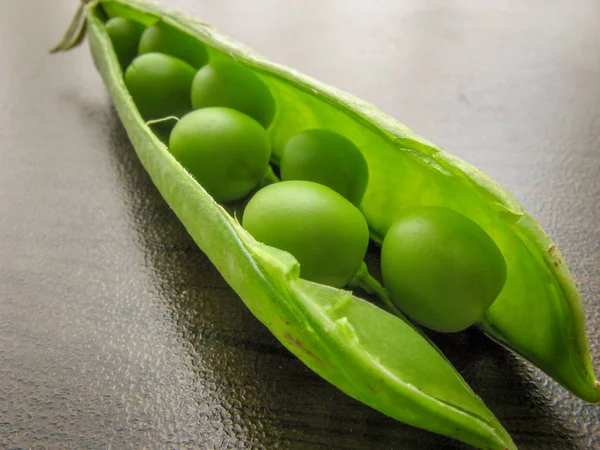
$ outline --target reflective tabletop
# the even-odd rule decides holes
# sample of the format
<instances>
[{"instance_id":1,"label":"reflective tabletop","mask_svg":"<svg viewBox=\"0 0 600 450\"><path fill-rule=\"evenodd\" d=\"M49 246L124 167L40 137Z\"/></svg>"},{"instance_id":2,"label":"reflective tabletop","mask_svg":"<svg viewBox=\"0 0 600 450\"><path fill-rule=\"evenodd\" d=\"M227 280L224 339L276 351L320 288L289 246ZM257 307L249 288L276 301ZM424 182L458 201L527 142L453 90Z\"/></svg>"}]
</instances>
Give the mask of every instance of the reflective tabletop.
<instances>
[{"instance_id":1,"label":"reflective tabletop","mask_svg":"<svg viewBox=\"0 0 600 450\"><path fill-rule=\"evenodd\" d=\"M345 395L310 371L286 349L250 313L195 244L155 188L136 157L85 45L67 54L49 55L48 50L62 35L76 7L76 0L2 0L0 19L0 389L0 448L125 448L404 449L413 450L468 449L466 445L396 422ZM445 149L480 168L510 190L555 240L582 291L595 372L600 375L600 26L600 3L595 0L543 2L456 0L362 2L358 0L255 1L163 0L164 4L191 13L269 57L369 101ZM533 367L473 329L451 336L434 335L434 340L509 431L520 449L600 449L600 407L581 402Z\"/></svg>"}]
</instances>

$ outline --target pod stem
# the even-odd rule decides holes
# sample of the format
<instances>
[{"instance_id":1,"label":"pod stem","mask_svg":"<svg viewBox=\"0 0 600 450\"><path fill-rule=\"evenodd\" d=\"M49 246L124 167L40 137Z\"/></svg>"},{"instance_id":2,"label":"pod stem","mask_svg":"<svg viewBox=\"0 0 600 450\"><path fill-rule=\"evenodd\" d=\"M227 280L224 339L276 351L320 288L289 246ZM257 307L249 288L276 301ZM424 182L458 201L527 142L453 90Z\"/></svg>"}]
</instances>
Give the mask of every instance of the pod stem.
<instances>
[{"instance_id":1,"label":"pod stem","mask_svg":"<svg viewBox=\"0 0 600 450\"><path fill-rule=\"evenodd\" d=\"M391 299L387 291L369 272L366 265L363 261L360 267L348 285L351 287L356 287L361 289L367 293L374 295L385 304L389 312L401 318L405 318L404 314L396 306Z\"/></svg>"},{"instance_id":2,"label":"pod stem","mask_svg":"<svg viewBox=\"0 0 600 450\"><path fill-rule=\"evenodd\" d=\"M179 120L179 118L175 116L168 116L161 118L157 119L153 119L146 122L146 125L150 126L153 125L161 125L166 123L173 122L177 123Z\"/></svg>"},{"instance_id":3,"label":"pod stem","mask_svg":"<svg viewBox=\"0 0 600 450\"><path fill-rule=\"evenodd\" d=\"M71 21L61 41L48 52L55 53L61 51L66 51L75 47L81 43L85 35L86 29L86 16L85 12L88 4L92 0L81 0L72 20Z\"/></svg>"}]
</instances>

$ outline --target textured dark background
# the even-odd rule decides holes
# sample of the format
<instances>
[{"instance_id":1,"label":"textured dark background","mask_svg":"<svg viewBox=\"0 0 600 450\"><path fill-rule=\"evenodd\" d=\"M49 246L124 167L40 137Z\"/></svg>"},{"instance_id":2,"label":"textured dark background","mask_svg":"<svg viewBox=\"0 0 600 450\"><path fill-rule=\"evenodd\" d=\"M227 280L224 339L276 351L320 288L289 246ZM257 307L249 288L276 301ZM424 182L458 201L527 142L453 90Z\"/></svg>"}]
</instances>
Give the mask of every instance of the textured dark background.
<instances>
[{"instance_id":1,"label":"textured dark background","mask_svg":"<svg viewBox=\"0 0 600 450\"><path fill-rule=\"evenodd\" d=\"M287 352L249 312L197 248L156 191L135 156L85 47L67 54L49 56L46 50L60 38L75 8L75 0L1 0L0 27L0 448L171 448L392 449L466 449L461 444L395 422L345 396L315 375ZM600 370L600 2L593 0L468 1L414 0L377 2L314 0L300 2L179 0L169 3L196 15L272 58L360 96L411 126L421 134L486 171L515 194L557 242L583 292L596 374ZM600 449L600 408L577 400L547 378L478 333L471 331L437 341L524 449Z\"/></svg>"}]
</instances>

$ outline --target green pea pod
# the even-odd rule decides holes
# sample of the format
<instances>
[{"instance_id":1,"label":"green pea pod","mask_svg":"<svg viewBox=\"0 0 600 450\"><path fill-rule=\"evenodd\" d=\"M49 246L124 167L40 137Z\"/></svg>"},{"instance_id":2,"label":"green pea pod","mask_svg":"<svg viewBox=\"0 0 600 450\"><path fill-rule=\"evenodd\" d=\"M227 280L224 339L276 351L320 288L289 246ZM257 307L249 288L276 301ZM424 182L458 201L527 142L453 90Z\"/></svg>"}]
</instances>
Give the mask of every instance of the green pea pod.
<instances>
[{"instance_id":1,"label":"green pea pod","mask_svg":"<svg viewBox=\"0 0 600 450\"><path fill-rule=\"evenodd\" d=\"M380 241L399 213L409 207L430 204L449 207L466 215L484 228L501 248L509 267L505 290L488 311L481 326L492 337L527 358L580 397L592 402L600 400L600 390L595 380L584 330L584 317L579 293L557 249L541 228L505 190L477 170L415 135L407 128L366 103L287 68L272 63L201 22L139 1L95 0L86 6L87 30L93 56L139 158L163 196L201 248L248 307L284 345L321 376L351 396L403 422L468 442L478 447L495 449L516 448L506 432L445 358L418 330L403 320L346 292L298 279L298 263L288 254L258 243L190 177L141 119L124 85L119 65L104 27L104 14L129 18L150 25L160 19L206 43L211 61L233 59L262 77L276 100L277 111L269 130L273 143L273 159L276 163L285 144L294 134L309 128L331 128L350 139L363 151L370 170L370 181L362 205L375 241ZM67 37L65 43L79 40Z\"/></svg>"}]
</instances>

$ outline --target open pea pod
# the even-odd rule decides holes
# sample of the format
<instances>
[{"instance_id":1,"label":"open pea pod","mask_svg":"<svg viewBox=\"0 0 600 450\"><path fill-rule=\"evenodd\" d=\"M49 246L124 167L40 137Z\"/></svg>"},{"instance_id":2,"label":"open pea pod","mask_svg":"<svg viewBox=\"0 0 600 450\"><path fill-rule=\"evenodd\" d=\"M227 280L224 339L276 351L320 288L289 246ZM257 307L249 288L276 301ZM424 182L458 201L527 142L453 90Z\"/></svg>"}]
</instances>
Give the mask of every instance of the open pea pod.
<instances>
[{"instance_id":1,"label":"open pea pod","mask_svg":"<svg viewBox=\"0 0 600 450\"><path fill-rule=\"evenodd\" d=\"M193 180L145 124L126 89L116 55L104 27L105 15L126 17L148 25L160 20L206 43L210 60L233 59L253 71L267 84L277 103L277 113L269 129L276 163L284 145L296 132L315 127L334 129L361 147L369 165L370 181L362 206L374 239L380 242L391 224L405 209L423 205L440 205L459 211L483 227L503 252L508 266L507 283L480 325L493 338L524 356L581 398L594 402L600 400L600 389L595 379L584 329L584 315L578 290L553 242L507 191L471 166L446 153L366 103L294 71L268 61L202 22L143 2L120 0L97 0L89 3L79 18L85 17L92 54L139 158L163 196L194 239L249 308L281 342L313 370L351 396L403 422L465 441L479 447L495 449L515 448L508 434L442 355L416 328L403 320L346 292L298 279L298 264L291 255L258 243ZM77 44L84 35L84 27L73 25L57 50L65 50Z\"/></svg>"}]
</instances>

